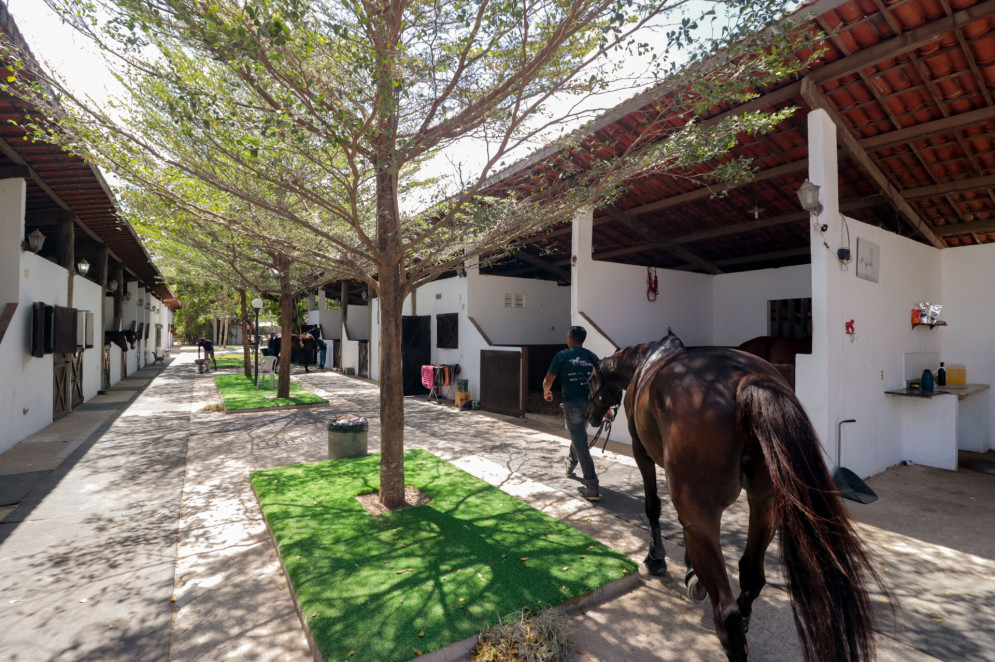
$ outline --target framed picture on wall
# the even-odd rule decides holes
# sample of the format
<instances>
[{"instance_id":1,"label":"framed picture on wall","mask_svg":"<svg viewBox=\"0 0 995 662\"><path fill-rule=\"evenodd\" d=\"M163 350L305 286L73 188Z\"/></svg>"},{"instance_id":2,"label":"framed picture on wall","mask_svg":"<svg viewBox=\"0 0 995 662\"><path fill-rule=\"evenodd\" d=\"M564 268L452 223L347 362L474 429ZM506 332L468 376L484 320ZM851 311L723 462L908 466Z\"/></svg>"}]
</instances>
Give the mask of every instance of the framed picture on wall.
<instances>
[{"instance_id":1,"label":"framed picture on wall","mask_svg":"<svg viewBox=\"0 0 995 662\"><path fill-rule=\"evenodd\" d=\"M880 248L877 244L866 239L858 237L857 242L857 264L856 273L857 277L871 281L876 283L879 282L880 252Z\"/></svg>"}]
</instances>

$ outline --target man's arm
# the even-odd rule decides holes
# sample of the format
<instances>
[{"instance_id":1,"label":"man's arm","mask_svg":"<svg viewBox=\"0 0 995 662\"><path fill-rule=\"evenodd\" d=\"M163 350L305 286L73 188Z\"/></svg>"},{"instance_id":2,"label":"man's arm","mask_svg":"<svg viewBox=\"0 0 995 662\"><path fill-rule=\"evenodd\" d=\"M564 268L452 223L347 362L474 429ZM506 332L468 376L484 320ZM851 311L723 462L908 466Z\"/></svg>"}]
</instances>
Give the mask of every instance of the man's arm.
<instances>
[{"instance_id":1,"label":"man's arm","mask_svg":"<svg viewBox=\"0 0 995 662\"><path fill-rule=\"evenodd\" d=\"M552 374L547 373L544 379L542 384L544 396L545 400L549 402L553 401L553 396L551 390L552 385L556 377Z\"/></svg>"}]
</instances>

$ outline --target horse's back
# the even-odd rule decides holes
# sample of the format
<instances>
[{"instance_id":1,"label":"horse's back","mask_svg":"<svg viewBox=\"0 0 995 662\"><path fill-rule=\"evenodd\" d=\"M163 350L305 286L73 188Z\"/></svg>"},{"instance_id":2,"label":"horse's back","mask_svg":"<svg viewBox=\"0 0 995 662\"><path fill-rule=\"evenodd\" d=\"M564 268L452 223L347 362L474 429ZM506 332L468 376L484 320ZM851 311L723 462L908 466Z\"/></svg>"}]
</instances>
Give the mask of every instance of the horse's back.
<instances>
[{"instance_id":1,"label":"horse's back","mask_svg":"<svg viewBox=\"0 0 995 662\"><path fill-rule=\"evenodd\" d=\"M737 394L740 383L747 375L764 374L783 382L783 378L773 366L751 354L731 348L710 347L691 349L666 358L647 372L642 384L633 397L636 413L635 425L638 436L653 459L667 470L673 496L680 500L682 485L697 491L696 485L709 485L715 500L727 506L739 495L746 458L756 450L750 440L742 438L737 429Z\"/></svg>"}]
</instances>

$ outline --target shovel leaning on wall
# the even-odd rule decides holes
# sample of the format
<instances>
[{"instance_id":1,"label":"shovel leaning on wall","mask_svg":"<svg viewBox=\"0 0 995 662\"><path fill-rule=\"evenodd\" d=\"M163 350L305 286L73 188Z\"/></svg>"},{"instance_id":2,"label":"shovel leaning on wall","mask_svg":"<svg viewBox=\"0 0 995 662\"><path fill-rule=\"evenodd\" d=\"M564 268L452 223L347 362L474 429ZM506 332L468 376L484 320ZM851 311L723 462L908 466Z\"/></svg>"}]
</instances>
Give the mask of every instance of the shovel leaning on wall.
<instances>
[{"instance_id":1,"label":"shovel leaning on wall","mask_svg":"<svg viewBox=\"0 0 995 662\"><path fill-rule=\"evenodd\" d=\"M837 467L833 475L834 482L843 498L865 504L871 503L879 499L876 494L857 474L841 465L841 428L843 424L856 422L855 418L839 421L837 428Z\"/></svg>"}]
</instances>

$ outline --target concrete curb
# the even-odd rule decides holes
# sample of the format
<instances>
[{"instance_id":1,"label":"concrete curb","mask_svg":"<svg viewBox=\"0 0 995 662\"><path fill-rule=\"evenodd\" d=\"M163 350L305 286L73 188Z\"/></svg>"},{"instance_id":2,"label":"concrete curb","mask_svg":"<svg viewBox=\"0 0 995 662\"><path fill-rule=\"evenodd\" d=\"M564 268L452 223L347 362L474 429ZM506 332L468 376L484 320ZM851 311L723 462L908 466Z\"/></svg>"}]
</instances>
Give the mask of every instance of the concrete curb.
<instances>
[{"instance_id":1,"label":"concrete curb","mask_svg":"<svg viewBox=\"0 0 995 662\"><path fill-rule=\"evenodd\" d=\"M330 404L327 400L322 403L318 403L295 405L283 405L268 407L263 407L247 409L235 409L229 410L226 406L222 413L229 414L234 414L255 413L279 411L284 411L292 409L296 410L301 409L311 409L324 407L328 407Z\"/></svg>"}]
</instances>

